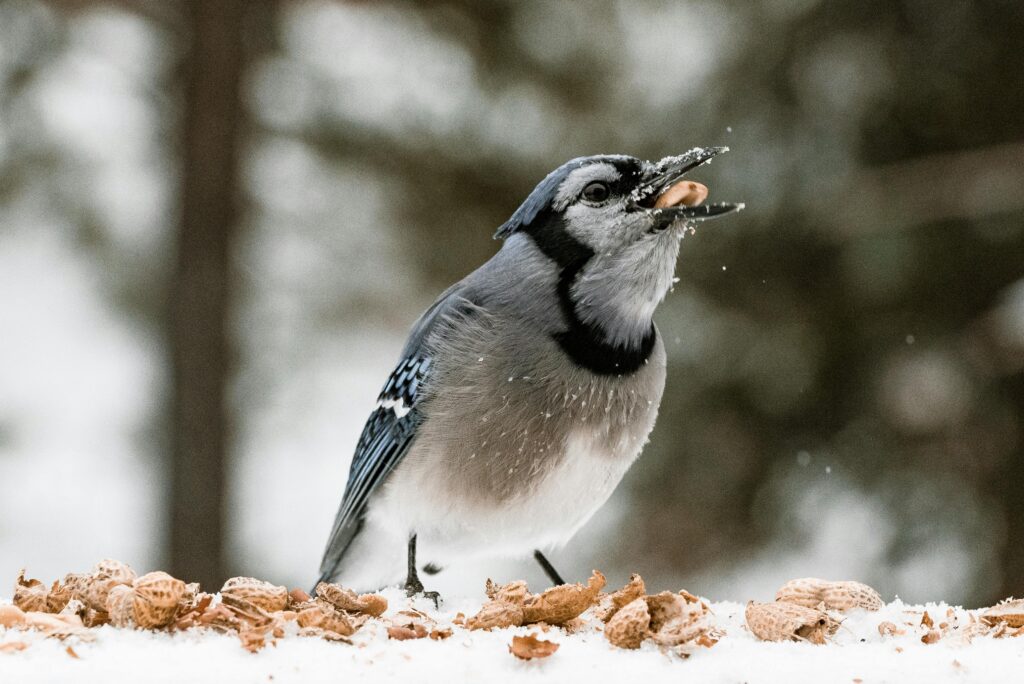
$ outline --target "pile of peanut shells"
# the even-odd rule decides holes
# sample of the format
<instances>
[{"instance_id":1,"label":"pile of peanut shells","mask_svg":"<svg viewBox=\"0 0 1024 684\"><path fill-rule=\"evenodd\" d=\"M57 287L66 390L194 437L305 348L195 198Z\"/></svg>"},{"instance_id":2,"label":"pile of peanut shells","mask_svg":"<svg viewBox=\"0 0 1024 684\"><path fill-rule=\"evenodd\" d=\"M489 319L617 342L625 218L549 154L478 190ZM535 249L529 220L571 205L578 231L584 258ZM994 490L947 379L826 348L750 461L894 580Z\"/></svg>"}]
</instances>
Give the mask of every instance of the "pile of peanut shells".
<instances>
[{"instance_id":1,"label":"pile of peanut shells","mask_svg":"<svg viewBox=\"0 0 1024 684\"><path fill-rule=\"evenodd\" d=\"M745 612L746 626L757 638L764 641L803 641L815 644L828 644L841 626L843 613L855 609L878 612L884 604L878 592L866 585L855 581L829 581L816 578L803 578L789 581L779 589L773 603L748 602ZM968 612L964 618L951 608L947 609L945 617L938 625L926 610L918 617L914 614L900 626L890 621L879 622L878 631L881 636L901 636L912 630L920 634L920 641L930 645L950 636L968 644L973 638L986 635L996 638L1024 635L1024 600L1009 599L990 608Z\"/></svg>"},{"instance_id":2,"label":"pile of peanut shells","mask_svg":"<svg viewBox=\"0 0 1024 684\"><path fill-rule=\"evenodd\" d=\"M313 598L301 590L293 590L251 577L234 577L225 583L217 596L202 592L198 584L190 584L159 571L138 576L129 565L113 560L103 560L88 573L70 574L49 586L38 580L25 578L24 572L17 578L12 605L0 606L0 626L11 628L32 628L40 630L47 636L91 638L89 628L110 624L115 627L171 631L205 628L237 634L244 648L255 651L285 634L286 624L296 622L299 635L320 637L328 640L345 641L369 619L381 616L387 608L387 599L375 594L358 595L334 584L320 583Z\"/></svg>"},{"instance_id":3,"label":"pile of peanut shells","mask_svg":"<svg viewBox=\"0 0 1024 684\"><path fill-rule=\"evenodd\" d=\"M171 632L204 629L236 635L245 649L254 652L287 636L304 636L345 643L368 622L377 621L392 640L424 639L441 640L451 637L455 630L486 630L527 626L544 633L557 629L569 634L591 628L602 631L610 646L635 650L647 643L685 658L699 649L712 647L725 636L707 603L686 591L648 594L643 579L636 574L619 590L606 594L604 576L595 570L586 584L563 584L534 595L523 580L498 585L488 580L485 589L488 601L470 618L459 612L447 625L410 605L385 617L389 601L379 594L359 594L335 584L319 583L313 596L252 577L236 577L227 581L217 594L203 593L197 583L188 584L161 571L138 575L127 564L104 559L88 573L70 575L49 585L21 574L16 581L12 605L0 604L0 628L37 630L47 637L93 639L91 628L104 626ZM802 578L785 583L771 603L748 602L744 615L746 628L761 641L800 641L816 644L830 644L849 610L878 611L884 604L877 591L859 582ZM1005 637L1024 635L1024 600L1009 600L979 611L950 611L938 621L925 611L904 613L903 623L879 622L878 631L884 637L918 633L925 645L952 637L968 641L977 636ZM535 633L514 637L508 650L520 659L546 658L558 651L558 643L542 639ZM0 651L24 650L29 644L9 641L0 646Z\"/></svg>"},{"instance_id":4,"label":"pile of peanut shells","mask_svg":"<svg viewBox=\"0 0 1024 684\"><path fill-rule=\"evenodd\" d=\"M670 650L681 656L689 656L697 647L712 647L726 633L712 625L710 607L697 597L684 590L677 593L666 591L651 595L647 594L643 579L639 575L633 574L628 584L618 591L603 598L596 611L597 617L605 623L604 633L610 643L621 648L638 649L645 640L650 640L663 649Z\"/></svg>"},{"instance_id":5,"label":"pile of peanut shells","mask_svg":"<svg viewBox=\"0 0 1024 684\"><path fill-rule=\"evenodd\" d=\"M652 642L662 649L687 657L697 648L713 646L724 633L711 623L709 606L686 591L660 593L648 596L642 577L634 574L624 587L610 594L601 592L607 581L600 572L594 571L587 584L558 585L538 594L531 594L525 582L521 580L499 586L488 580L486 590L489 601L473 617L456 616L456 622L471 630L500 628L516 626L536 626L546 631L549 627L559 627L570 633L585 629L590 623L584 617L591 617L603 632L609 644L624 649L638 649L646 641ZM557 645L542 641L528 641L533 637L526 637L509 647L514 654L522 658L546 657L557 651Z\"/></svg>"}]
</instances>

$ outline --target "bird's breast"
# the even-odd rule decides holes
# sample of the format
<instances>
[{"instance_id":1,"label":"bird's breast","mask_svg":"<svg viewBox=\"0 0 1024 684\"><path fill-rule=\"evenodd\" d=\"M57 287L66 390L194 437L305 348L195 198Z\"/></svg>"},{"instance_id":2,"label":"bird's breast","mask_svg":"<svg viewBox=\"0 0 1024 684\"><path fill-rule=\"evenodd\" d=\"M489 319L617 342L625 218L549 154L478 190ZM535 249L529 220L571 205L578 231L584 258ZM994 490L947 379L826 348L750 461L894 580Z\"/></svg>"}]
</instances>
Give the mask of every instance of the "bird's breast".
<instances>
[{"instance_id":1,"label":"bird's breast","mask_svg":"<svg viewBox=\"0 0 1024 684\"><path fill-rule=\"evenodd\" d=\"M385 487L389 518L399 525L409 525L425 537L458 539L490 548L552 545L564 542L604 503L641 451L654 424L664 384L664 351L659 341L649 364L627 377L599 376L565 363L552 339L517 338L518 330L505 330L498 345L494 339L461 355L463 364L435 362L433 388L423 407L425 418L412 448Z\"/></svg>"}]
</instances>

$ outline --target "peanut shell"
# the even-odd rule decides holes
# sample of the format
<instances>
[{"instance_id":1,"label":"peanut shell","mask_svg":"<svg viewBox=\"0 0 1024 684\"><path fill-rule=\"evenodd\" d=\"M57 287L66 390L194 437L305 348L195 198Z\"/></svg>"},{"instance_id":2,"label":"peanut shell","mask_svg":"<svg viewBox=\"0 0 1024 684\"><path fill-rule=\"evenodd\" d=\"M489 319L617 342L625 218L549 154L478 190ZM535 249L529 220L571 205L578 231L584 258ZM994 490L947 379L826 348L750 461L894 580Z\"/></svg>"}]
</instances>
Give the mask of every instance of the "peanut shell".
<instances>
[{"instance_id":1,"label":"peanut shell","mask_svg":"<svg viewBox=\"0 0 1024 684\"><path fill-rule=\"evenodd\" d=\"M993 626L1001 622L1005 622L1010 627L1017 628L1024 627L1024 599L1009 599L987 609L980 617L986 623Z\"/></svg>"},{"instance_id":2,"label":"peanut shell","mask_svg":"<svg viewBox=\"0 0 1024 684\"><path fill-rule=\"evenodd\" d=\"M637 574L632 574L628 583L623 588L603 597L596 612L597 617L607 623L616 612L634 600L646 594L645 584L641 576Z\"/></svg>"},{"instance_id":3,"label":"peanut shell","mask_svg":"<svg viewBox=\"0 0 1024 684\"><path fill-rule=\"evenodd\" d=\"M638 649L647 635L650 622L650 615L647 601L641 597L634 600L616 612L609 620L604 629L606 639L616 647L628 649Z\"/></svg>"},{"instance_id":4,"label":"peanut shell","mask_svg":"<svg viewBox=\"0 0 1024 684\"><path fill-rule=\"evenodd\" d=\"M654 595L650 595L645 598L650 616L650 629L657 632L665 623L689 614L688 603L682 596L668 591L664 591Z\"/></svg>"},{"instance_id":5,"label":"peanut shell","mask_svg":"<svg viewBox=\"0 0 1024 684\"><path fill-rule=\"evenodd\" d=\"M47 604L46 611L52 613L59 613L67 606L72 597L71 590L57 581L54 581L47 597Z\"/></svg>"},{"instance_id":6,"label":"peanut shell","mask_svg":"<svg viewBox=\"0 0 1024 684\"><path fill-rule=\"evenodd\" d=\"M544 622L554 625L560 625L577 617L594 604L600 591L604 586L606 581L603 575L595 570L585 586L579 583L552 587L541 594L528 597L523 604L524 620L526 624Z\"/></svg>"},{"instance_id":7,"label":"peanut shell","mask_svg":"<svg viewBox=\"0 0 1024 684\"><path fill-rule=\"evenodd\" d=\"M504 585L496 585L492 580L488 578L485 587L485 592L489 599L496 601L502 601L520 605L524 603L529 594L527 583L523 580L517 580Z\"/></svg>"},{"instance_id":8,"label":"peanut shell","mask_svg":"<svg viewBox=\"0 0 1024 684\"><path fill-rule=\"evenodd\" d=\"M343 612L337 610L325 603L319 603L298 612L296 620L301 628L316 628L345 637L354 633L362 623L355 621Z\"/></svg>"},{"instance_id":9,"label":"peanut shell","mask_svg":"<svg viewBox=\"0 0 1024 684\"><path fill-rule=\"evenodd\" d=\"M7 628L25 625L26 621L26 616L25 611L15 605L0 605L0 626Z\"/></svg>"},{"instance_id":10,"label":"peanut shell","mask_svg":"<svg viewBox=\"0 0 1024 684\"><path fill-rule=\"evenodd\" d=\"M16 581L13 599L14 605L25 611L31 611L48 612L48 589L42 582L36 579L25 579L25 569L22 569Z\"/></svg>"},{"instance_id":11,"label":"peanut shell","mask_svg":"<svg viewBox=\"0 0 1024 684\"><path fill-rule=\"evenodd\" d=\"M131 585L136 578L135 572L127 565L119 561L108 559L104 559L95 565L90 575L83 578L79 577L74 578L75 585L72 591L76 597L84 602L87 607L101 614L105 614L107 599L110 591L114 586L123 585ZM100 614L94 622L102 622L106 619Z\"/></svg>"},{"instance_id":12,"label":"peanut shell","mask_svg":"<svg viewBox=\"0 0 1024 684\"><path fill-rule=\"evenodd\" d=\"M493 600L483 606L476 615L466 619L466 627L471 630L500 628L524 625L524 613L522 605L503 601Z\"/></svg>"},{"instance_id":13,"label":"peanut shell","mask_svg":"<svg viewBox=\"0 0 1024 684\"><path fill-rule=\"evenodd\" d=\"M858 608L874 611L882 608L883 602L878 592L863 583L852 581L829 581L816 578L802 578L789 581L778 590L775 600L814 609L822 606L826 609L843 611Z\"/></svg>"},{"instance_id":14,"label":"peanut shell","mask_svg":"<svg viewBox=\"0 0 1024 684\"><path fill-rule=\"evenodd\" d=\"M186 592L186 586L184 582L175 578L164 572L158 571L138 577L133 584L135 594L134 607L134 616L138 626L149 629L166 626L173 620L177 612L180 601Z\"/></svg>"},{"instance_id":15,"label":"peanut shell","mask_svg":"<svg viewBox=\"0 0 1024 684\"><path fill-rule=\"evenodd\" d=\"M529 660L536 658L545 658L550 656L558 650L560 645L557 643L536 638L538 634L534 633L527 636L514 636L512 642L509 647L509 652L520 659Z\"/></svg>"},{"instance_id":16,"label":"peanut shell","mask_svg":"<svg viewBox=\"0 0 1024 684\"><path fill-rule=\"evenodd\" d=\"M802 640L817 644L824 644L837 631L839 624L823 611L785 602L766 603L748 602L745 612L747 626L758 639L765 641Z\"/></svg>"},{"instance_id":17,"label":"peanut shell","mask_svg":"<svg viewBox=\"0 0 1024 684\"><path fill-rule=\"evenodd\" d=\"M330 583L321 582L316 588L315 592L317 596L339 609L349 612L362 613L376 617L380 616L387 610L388 604L386 598L377 594L368 594L358 595L352 590Z\"/></svg>"},{"instance_id":18,"label":"peanut shell","mask_svg":"<svg viewBox=\"0 0 1024 684\"><path fill-rule=\"evenodd\" d=\"M104 559L97 563L92 570L92 575L96 578L103 578L112 580L117 584L129 585L133 583L137 576L134 570L128 565L122 562L111 559Z\"/></svg>"},{"instance_id":19,"label":"peanut shell","mask_svg":"<svg viewBox=\"0 0 1024 684\"><path fill-rule=\"evenodd\" d=\"M117 585L111 589L107 597L106 607L111 623L116 627L123 628L135 626L134 604L135 600L135 592L132 587L124 585Z\"/></svg>"},{"instance_id":20,"label":"peanut shell","mask_svg":"<svg viewBox=\"0 0 1024 684\"><path fill-rule=\"evenodd\" d=\"M221 594L245 600L269 612L274 612L284 610L288 603L288 590L283 586L273 585L272 583L249 577L234 577L226 581L221 590Z\"/></svg>"}]
</instances>

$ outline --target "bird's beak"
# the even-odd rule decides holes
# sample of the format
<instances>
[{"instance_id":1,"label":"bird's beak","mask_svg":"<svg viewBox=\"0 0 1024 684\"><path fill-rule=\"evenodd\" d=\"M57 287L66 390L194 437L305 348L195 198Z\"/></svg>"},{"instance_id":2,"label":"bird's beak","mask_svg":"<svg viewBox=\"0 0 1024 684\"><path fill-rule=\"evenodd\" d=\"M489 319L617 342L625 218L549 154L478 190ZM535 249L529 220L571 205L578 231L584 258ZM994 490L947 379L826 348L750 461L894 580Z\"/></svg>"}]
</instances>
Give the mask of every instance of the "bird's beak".
<instances>
[{"instance_id":1,"label":"bird's beak","mask_svg":"<svg viewBox=\"0 0 1024 684\"><path fill-rule=\"evenodd\" d=\"M708 189L701 184L682 180L688 172L706 163L719 154L728 151L727 147L706 148L695 148L681 155L665 158L658 162L646 173L642 183L635 189L630 198L631 209L649 211L659 219L658 224L665 227L679 219L701 221L744 209L743 203L726 203L702 204Z\"/></svg>"}]
</instances>

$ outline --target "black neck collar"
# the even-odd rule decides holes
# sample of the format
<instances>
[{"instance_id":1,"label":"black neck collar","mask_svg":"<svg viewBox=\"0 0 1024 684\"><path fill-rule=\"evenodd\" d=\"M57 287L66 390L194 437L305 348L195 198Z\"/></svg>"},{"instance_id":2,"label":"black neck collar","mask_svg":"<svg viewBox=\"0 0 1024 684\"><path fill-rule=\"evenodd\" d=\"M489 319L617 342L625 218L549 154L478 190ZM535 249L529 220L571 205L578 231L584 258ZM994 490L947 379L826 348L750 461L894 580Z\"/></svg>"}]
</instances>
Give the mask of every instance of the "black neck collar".
<instances>
[{"instance_id":1,"label":"black neck collar","mask_svg":"<svg viewBox=\"0 0 1024 684\"><path fill-rule=\"evenodd\" d=\"M550 214L537 220L524 230L544 254L555 261L559 268L557 291L559 305L568 323L568 330L552 335L563 351L578 365L600 375L630 375L645 365L652 352L656 337L656 332L653 323L643 338L635 344L613 345L608 343L603 332L598 326L582 321L577 314L571 295L571 288L578 275L594 255L594 251L569 234L560 218Z\"/></svg>"}]
</instances>

